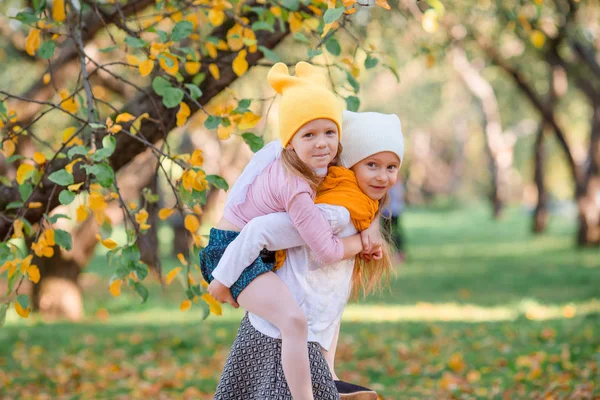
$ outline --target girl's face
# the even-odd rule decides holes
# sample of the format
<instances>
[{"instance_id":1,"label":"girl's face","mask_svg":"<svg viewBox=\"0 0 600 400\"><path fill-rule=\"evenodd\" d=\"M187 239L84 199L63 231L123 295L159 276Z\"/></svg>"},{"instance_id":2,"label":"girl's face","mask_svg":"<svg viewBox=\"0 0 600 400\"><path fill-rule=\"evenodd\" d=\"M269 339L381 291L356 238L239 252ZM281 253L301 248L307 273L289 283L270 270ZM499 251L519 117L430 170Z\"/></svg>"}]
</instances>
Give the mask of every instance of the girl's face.
<instances>
[{"instance_id":1,"label":"girl's face","mask_svg":"<svg viewBox=\"0 0 600 400\"><path fill-rule=\"evenodd\" d=\"M293 149L302 162L314 169L326 168L329 164L336 156L339 144L339 134L337 126L334 122L328 119L316 119L305 124L298 130L288 145L288 148Z\"/></svg>"},{"instance_id":2,"label":"girl's face","mask_svg":"<svg viewBox=\"0 0 600 400\"><path fill-rule=\"evenodd\" d=\"M359 188L373 200L381 200L393 184L397 181L400 162L399 158L394 152L384 151L372 155L355 164L351 169L355 174L358 182Z\"/></svg>"}]
</instances>

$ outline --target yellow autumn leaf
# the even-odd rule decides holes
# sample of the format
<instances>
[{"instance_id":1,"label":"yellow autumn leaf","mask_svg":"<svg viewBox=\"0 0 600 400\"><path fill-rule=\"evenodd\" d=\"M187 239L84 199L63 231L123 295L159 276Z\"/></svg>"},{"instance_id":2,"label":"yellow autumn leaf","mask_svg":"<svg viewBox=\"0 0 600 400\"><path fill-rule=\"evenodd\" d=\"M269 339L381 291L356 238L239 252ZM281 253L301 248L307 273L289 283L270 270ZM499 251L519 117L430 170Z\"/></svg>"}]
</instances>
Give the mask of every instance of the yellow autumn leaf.
<instances>
[{"instance_id":1,"label":"yellow autumn leaf","mask_svg":"<svg viewBox=\"0 0 600 400\"><path fill-rule=\"evenodd\" d=\"M64 89L59 92L59 94L62 100L60 104L60 107L67 111L71 113L76 113L78 109L78 106L73 97L70 97L68 92Z\"/></svg>"},{"instance_id":2,"label":"yellow autumn leaf","mask_svg":"<svg viewBox=\"0 0 600 400\"><path fill-rule=\"evenodd\" d=\"M24 224L22 220L20 219L16 219L13 223L13 233L14 231L13 237L16 238L22 238L23 236L23 228Z\"/></svg>"},{"instance_id":3,"label":"yellow autumn leaf","mask_svg":"<svg viewBox=\"0 0 600 400\"><path fill-rule=\"evenodd\" d=\"M281 17L281 8L277 6L272 6L270 9L271 13L276 17Z\"/></svg>"},{"instance_id":4,"label":"yellow autumn leaf","mask_svg":"<svg viewBox=\"0 0 600 400\"><path fill-rule=\"evenodd\" d=\"M46 162L46 158L43 153L39 152L35 152L33 156L34 161L38 164L43 164Z\"/></svg>"},{"instance_id":5,"label":"yellow autumn leaf","mask_svg":"<svg viewBox=\"0 0 600 400\"><path fill-rule=\"evenodd\" d=\"M433 9L428 9L423 15L421 23L424 30L429 33L433 33L437 31L438 27L438 19L436 11Z\"/></svg>"},{"instance_id":6,"label":"yellow autumn leaf","mask_svg":"<svg viewBox=\"0 0 600 400\"><path fill-rule=\"evenodd\" d=\"M110 292L113 296L118 297L120 296L121 292L121 288L123 281L120 279L116 279L110 284L109 289Z\"/></svg>"},{"instance_id":7,"label":"yellow autumn leaf","mask_svg":"<svg viewBox=\"0 0 600 400\"><path fill-rule=\"evenodd\" d=\"M182 265L187 266L188 264L188 263L185 259L184 255L182 253L178 253L177 256L178 260L180 261Z\"/></svg>"},{"instance_id":8,"label":"yellow autumn leaf","mask_svg":"<svg viewBox=\"0 0 600 400\"><path fill-rule=\"evenodd\" d=\"M107 206L106 202L102 194L97 192L94 192L89 195L88 202L89 207L92 211L96 212L103 211Z\"/></svg>"},{"instance_id":9,"label":"yellow autumn leaf","mask_svg":"<svg viewBox=\"0 0 600 400\"><path fill-rule=\"evenodd\" d=\"M44 237L47 245L49 246L53 246L56 244L55 241L55 233L54 229L48 229L44 231Z\"/></svg>"},{"instance_id":10,"label":"yellow autumn leaf","mask_svg":"<svg viewBox=\"0 0 600 400\"><path fill-rule=\"evenodd\" d=\"M70 174L73 174L73 169L76 163L84 161L83 160L79 158L74 160L65 166L65 170Z\"/></svg>"},{"instance_id":11,"label":"yellow autumn leaf","mask_svg":"<svg viewBox=\"0 0 600 400\"><path fill-rule=\"evenodd\" d=\"M40 202L30 202L28 206L31 209L36 209L42 207L42 203Z\"/></svg>"},{"instance_id":12,"label":"yellow autumn leaf","mask_svg":"<svg viewBox=\"0 0 600 400\"><path fill-rule=\"evenodd\" d=\"M144 61L140 63L139 62L138 68L141 76L144 77L149 75L152 71L154 67L154 61L150 59L148 59Z\"/></svg>"},{"instance_id":13,"label":"yellow autumn leaf","mask_svg":"<svg viewBox=\"0 0 600 400\"><path fill-rule=\"evenodd\" d=\"M22 317L23 318L28 318L30 312L30 308L24 309L22 307L18 302L15 302L15 309L18 315Z\"/></svg>"},{"instance_id":14,"label":"yellow autumn leaf","mask_svg":"<svg viewBox=\"0 0 600 400\"><path fill-rule=\"evenodd\" d=\"M168 53L163 53L161 57L159 59L159 64L162 69L170 75L174 76L178 73L179 69L179 63L178 59L174 56ZM170 60L172 65L170 67L167 63L166 59Z\"/></svg>"},{"instance_id":15,"label":"yellow autumn leaf","mask_svg":"<svg viewBox=\"0 0 600 400\"><path fill-rule=\"evenodd\" d=\"M207 293L203 293L201 297L209 306L210 312L215 315L221 316L222 314L222 309L220 303Z\"/></svg>"},{"instance_id":16,"label":"yellow autumn leaf","mask_svg":"<svg viewBox=\"0 0 600 400\"><path fill-rule=\"evenodd\" d=\"M148 212L144 209L142 209L135 215L135 219L137 223L141 225L146 223L149 216Z\"/></svg>"},{"instance_id":17,"label":"yellow autumn leaf","mask_svg":"<svg viewBox=\"0 0 600 400\"><path fill-rule=\"evenodd\" d=\"M209 70L211 74L215 80L219 80L220 78L220 71L217 65L213 63L209 65Z\"/></svg>"},{"instance_id":18,"label":"yellow autumn leaf","mask_svg":"<svg viewBox=\"0 0 600 400\"><path fill-rule=\"evenodd\" d=\"M218 136L221 140L226 140L231 137L231 136L235 130L235 128L232 124L226 127L222 125L221 125L217 128L217 132Z\"/></svg>"},{"instance_id":19,"label":"yellow autumn leaf","mask_svg":"<svg viewBox=\"0 0 600 400\"><path fill-rule=\"evenodd\" d=\"M36 52L40 46L40 41L41 43L40 37L41 31L38 29L31 29L26 39L25 47L26 51L30 56L34 56Z\"/></svg>"},{"instance_id":20,"label":"yellow autumn leaf","mask_svg":"<svg viewBox=\"0 0 600 400\"><path fill-rule=\"evenodd\" d=\"M44 84L48 84L51 80L51 74L49 73L45 73L43 76L43 82Z\"/></svg>"},{"instance_id":21,"label":"yellow autumn leaf","mask_svg":"<svg viewBox=\"0 0 600 400\"><path fill-rule=\"evenodd\" d=\"M187 121L187 120L191 113L189 106L185 103L181 101L179 110L176 116L177 120L177 126L180 127L184 125Z\"/></svg>"},{"instance_id":22,"label":"yellow autumn leaf","mask_svg":"<svg viewBox=\"0 0 600 400\"><path fill-rule=\"evenodd\" d=\"M204 160L201 149L196 149L192 154L192 155L189 161L192 166L199 167L203 165Z\"/></svg>"},{"instance_id":23,"label":"yellow autumn leaf","mask_svg":"<svg viewBox=\"0 0 600 400\"><path fill-rule=\"evenodd\" d=\"M129 113L120 113L116 118L115 122L118 123L126 123L136 119L137 118Z\"/></svg>"},{"instance_id":24,"label":"yellow autumn leaf","mask_svg":"<svg viewBox=\"0 0 600 400\"><path fill-rule=\"evenodd\" d=\"M220 26L223 22L225 17L225 13L221 10L219 10L211 9L208 14L208 17L209 21L212 25L216 27Z\"/></svg>"},{"instance_id":25,"label":"yellow autumn leaf","mask_svg":"<svg viewBox=\"0 0 600 400\"><path fill-rule=\"evenodd\" d=\"M244 113L241 120L238 125L238 129L240 130L244 130L253 128L260 120L261 118L260 116L248 111Z\"/></svg>"},{"instance_id":26,"label":"yellow autumn leaf","mask_svg":"<svg viewBox=\"0 0 600 400\"><path fill-rule=\"evenodd\" d=\"M158 215L159 219L164 220L166 220L169 216L173 214L174 210L175 209L169 208L161 208L163 209L159 210Z\"/></svg>"},{"instance_id":27,"label":"yellow autumn leaf","mask_svg":"<svg viewBox=\"0 0 600 400\"><path fill-rule=\"evenodd\" d=\"M546 39L545 35L540 31L538 30L533 30L530 35L530 40L533 45L537 48L541 48L544 46Z\"/></svg>"},{"instance_id":28,"label":"yellow autumn leaf","mask_svg":"<svg viewBox=\"0 0 600 400\"><path fill-rule=\"evenodd\" d=\"M78 222L82 222L86 220L88 218L89 214L88 208L85 205L81 205L77 208L76 213L76 221Z\"/></svg>"},{"instance_id":29,"label":"yellow autumn leaf","mask_svg":"<svg viewBox=\"0 0 600 400\"><path fill-rule=\"evenodd\" d=\"M36 284L39 282L40 278L40 273L38 267L35 265L30 265L27 270L27 273L29 280Z\"/></svg>"},{"instance_id":30,"label":"yellow autumn leaf","mask_svg":"<svg viewBox=\"0 0 600 400\"><path fill-rule=\"evenodd\" d=\"M3 152L5 157L7 158L14 154L14 153L16 149L15 143L12 140L8 139L3 142Z\"/></svg>"},{"instance_id":31,"label":"yellow autumn leaf","mask_svg":"<svg viewBox=\"0 0 600 400\"><path fill-rule=\"evenodd\" d=\"M389 11L391 8L387 1L388 0L376 0L376 5L385 9Z\"/></svg>"},{"instance_id":32,"label":"yellow autumn leaf","mask_svg":"<svg viewBox=\"0 0 600 400\"><path fill-rule=\"evenodd\" d=\"M209 42L205 43L205 48L206 48L208 53L211 58L216 58L217 56L217 51L216 47L213 43Z\"/></svg>"},{"instance_id":33,"label":"yellow autumn leaf","mask_svg":"<svg viewBox=\"0 0 600 400\"><path fill-rule=\"evenodd\" d=\"M191 308L192 304L191 300L187 299L186 299L182 301L180 305L180 310L183 312L187 311Z\"/></svg>"},{"instance_id":34,"label":"yellow autumn leaf","mask_svg":"<svg viewBox=\"0 0 600 400\"><path fill-rule=\"evenodd\" d=\"M167 285L170 285L182 268L180 267L176 267L168 273L165 279L165 281Z\"/></svg>"},{"instance_id":35,"label":"yellow autumn leaf","mask_svg":"<svg viewBox=\"0 0 600 400\"><path fill-rule=\"evenodd\" d=\"M198 191L202 191L207 187L208 183L206 180L206 174L202 171L198 171L195 176L195 178L192 184L193 189Z\"/></svg>"},{"instance_id":36,"label":"yellow autumn leaf","mask_svg":"<svg viewBox=\"0 0 600 400\"><path fill-rule=\"evenodd\" d=\"M232 51L238 51L244 47L243 36L243 30L244 30L243 26L238 23L233 26L227 33L226 37L228 46Z\"/></svg>"},{"instance_id":37,"label":"yellow autumn leaf","mask_svg":"<svg viewBox=\"0 0 600 400\"><path fill-rule=\"evenodd\" d=\"M235 72L237 76L241 76L247 72L248 68L248 63L246 59L247 50L241 50L235 58L232 64L233 71Z\"/></svg>"},{"instance_id":38,"label":"yellow autumn leaf","mask_svg":"<svg viewBox=\"0 0 600 400\"><path fill-rule=\"evenodd\" d=\"M199 62L191 61L187 61L184 66L184 67L186 71L189 75L194 75L198 73L201 67L201 63Z\"/></svg>"},{"instance_id":39,"label":"yellow autumn leaf","mask_svg":"<svg viewBox=\"0 0 600 400\"><path fill-rule=\"evenodd\" d=\"M28 164L22 164L18 167L17 171L16 176L17 183L20 185L24 183L24 182L31 174L35 169L36 168L32 165Z\"/></svg>"},{"instance_id":40,"label":"yellow autumn leaf","mask_svg":"<svg viewBox=\"0 0 600 400\"><path fill-rule=\"evenodd\" d=\"M83 141L78 137L75 137L71 138L76 132L76 128L74 127L70 127L66 129L65 129L62 134L62 142L66 144L67 146L72 145L83 145ZM72 139L70 141L69 138L70 138ZM67 140L69 140L68 144Z\"/></svg>"},{"instance_id":41,"label":"yellow autumn leaf","mask_svg":"<svg viewBox=\"0 0 600 400\"><path fill-rule=\"evenodd\" d=\"M199 228L200 225L198 219L195 215L189 214L185 217L184 224L185 228L192 233L196 232Z\"/></svg>"},{"instance_id":42,"label":"yellow autumn leaf","mask_svg":"<svg viewBox=\"0 0 600 400\"><path fill-rule=\"evenodd\" d=\"M29 267L33 256L31 254L24 259L22 261L20 265L20 272L25 275Z\"/></svg>"},{"instance_id":43,"label":"yellow autumn leaf","mask_svg":"<svg viewBox=\"0 0 600 400\"><path fill-rule=\"evenodd\" d=\"M187 170L182 174L181 181L182 179L182 184L183 186L186 190L191 192L196 176L196 172L192 170Z\"/></svg>"},{"instance_id":44,"label":"yellow autumn leaf","mask_svg":"<svg viewBox=\"0 0 600 400\"><path fill-rule=\"evenodd\" d=\"M127 54L126 55L126 59L127 63L133 66L139 66L140 62L140 61L135 55Z\"/></svg>"},{"instance_id":45,"label":"yellow autumn leaf","mask_svg":"<svg viewBox=\"0 0 600 400\"><path fill-rule=\"evenodd\" d=\"M130 133L134 135L138 133L141 127L141 124L144 119L149 118L149 114L147 113L143 113L145 114L140 115L132 124L130 128Z\"/></svg>"},{"instance_id":46,"label":"yellow autumn leaf","mask_svg":"<svg viewBox=\"0 0 600 400\"><path fill-rule=\"evenodd\" d=\"M297 13L291 12L288 18L288 22L290 27L290 31L293 33L299 32L302 28L303 25L301 16Z\"/></svg>"},{"instance_id":47,"label":"yellow autumn leaf","mask_svg":"<svg viewBox=\"0 0 600 400\"><path fill-rule=\"evenodd\" d=\"M55 21L60 22L64 21L66 19L65 8L64 0L53 0L52 5L52 16Z\"/></svg>"}]
</instances>

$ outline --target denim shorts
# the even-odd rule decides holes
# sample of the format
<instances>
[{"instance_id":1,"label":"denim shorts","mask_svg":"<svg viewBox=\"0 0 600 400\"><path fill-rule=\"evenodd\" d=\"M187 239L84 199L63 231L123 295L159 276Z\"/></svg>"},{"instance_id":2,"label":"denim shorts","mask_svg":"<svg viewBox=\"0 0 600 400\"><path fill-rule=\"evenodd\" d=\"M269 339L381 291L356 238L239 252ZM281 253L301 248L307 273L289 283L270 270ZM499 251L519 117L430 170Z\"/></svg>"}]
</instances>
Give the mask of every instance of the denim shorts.
<instances>
[{"instance_id":1,"label":"denim shorts","mask_svg":"<svg viewBox=\"0 0 600 400\"><path fill-rule=\"evenodd\" d=\"M214 278L211 273L217 266L227 247L239 234L239 232L222 230L212 228L210 232L208 245L200 253L200 265L203 278L210 283ZM230 288L232 296L236 301L239 295L254 279L260 275L273 270L275 259L274 252L263 250L258 258L249 266L246 267L240 277Z\"/></svg>"}]
</instances>

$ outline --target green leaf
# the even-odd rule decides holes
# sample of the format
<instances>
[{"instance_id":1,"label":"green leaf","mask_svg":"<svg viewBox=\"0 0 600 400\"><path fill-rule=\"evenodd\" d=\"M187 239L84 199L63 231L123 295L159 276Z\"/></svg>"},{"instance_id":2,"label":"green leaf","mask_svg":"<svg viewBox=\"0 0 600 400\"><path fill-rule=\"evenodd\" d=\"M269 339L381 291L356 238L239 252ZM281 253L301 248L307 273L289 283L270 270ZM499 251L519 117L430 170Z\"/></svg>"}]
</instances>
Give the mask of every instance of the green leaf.
<instances>
[{"instance_id":1,"label":"green leaf","mask_svg":"<svg viewBox=\"0 0 600 400\"><path fill-rule=\"evenodd\" d=\"M44 214L45 218L51 223L53 224L57 222L60 219L66 219L70 220L72 219L68 216L63 214L56 214L51 217L46 214Z\"/></svg>"},{"instance_id":2,"label":"green leaf","mask_svg":"<svg viewBox=\"0 0 600 400\"><path fill-rule=\"evenodd\" d=\"M102 141L103 149L105 149L110 150L111 154L113 153L116 147L116 140L113 135L108 135L103 137Z\"/></svg>"},{"instance_id":3,"label":"green leaf","mask_svg":"<svg viewBox=\"0 0 600 400\"><path fill-rule=\"evenodd\" d=\"M346 98L345 99L348 111L352 111L357 112L360 106L360 101L358 97L354 96L350 96Z\"/></svg>"},{"instance_id":4,"label":"green leaf","mask_svg":"<svg viewBox=\"0 0 600 400\"><path fill-rule=\"evenodd\" d=\"M112 186L115 178L113 169L105 163L100 163L90 166L85 164L82 168L86 170L87 174L94 174L98 183L103 187L107 188Z\"/></svg>"},{"instance_id":5,"label":"green leaf","mask_svg":"<svg viewBox=\"0 0 600 400\"><path fill-rule=\"evenodd\" d=\"M101 123L89 123L89 126L93 129L105 129L106 127L106 125Z\"/></svg>"},{"instance_id":6,"label":"green leaf","mask_svg":"<svg viewBox=\"0 0 600 400\"><path fill-rule=\"evenodd\" d=\"M351 73L347 71L347 79L351 86L352 86L353 90L355 93L359 91L360 87L360 85L358 82Z\"/></svg>"},{"instance_id":7,"label":"green leaf","mask_svg":"<svg viewBox=\"0 0 600 400\"><path fill-rule=\"evenodd\" d=\"M293 11L297 11L299 8L299 0L282 0L282 5L286 8Z\"/></svg>"},{"instance_id":8,"label":"green leaf","mask_svg":"<svg viewBox=\"0 0 600 400\"><path fill-rule=\"evenodd\" d=\"M67 154L68 158L72 159L75 155L85 155L88 153L89 149L83 146L75 146L70 149Z\"/></svg>"},{"instance_id":9,"label":"green leaf","mask_svg":"<svg viewBox=\"0 0 600 400\"><path fill-rule=\"evenodd\" d=\"M220 189L226 190L230 189L229 188L228 184L225 179L217 175L206 175L206 180L214 186Z\"/></svg>"},{"instance_id":10,"label":"green leaf","mask_svg":"<svg viewBox=\"0 0 600 400\"><path fill-rule=\"evenodd\" d=\"M22 11L24 12L20 12L12 19L15 19L29 25L34 24L39 20L36 15L32 14L33 13Z\"/></svg>"},{"instance_id":11,"label":"green leaf","mask_svg":"<svg viewBox=\"0 0 600 400\"><path fill-rule=\"evenodd\" d=\"M74 183L74 180L73 175L64 169L63 169L56 171L49 175L48 178L51 181L59 185L64 186L70 185Z\"/></svg>"},{"instance_id":12,"label":"green leaf","mask_svg":"<svg viewBox=\"0 0 600 400\"><path fill-rule=\"evenodd\" d=\"M147 277L148 273L148 266L145 264L140 262L134 265L134 271L137 275L138 279L143 280Z\"/></svg>"},{"instance_id":13,"label":"green leaf","mask_svg":"<svg viewBox=\"0 0 600 400\"><path fill-rule=\"evenodd\" d=\"M2 303L4 304L0 304L0 328L4 325L6 317L7 310L9 306L9 303Z\"/></svg>"},{"instance_id":14,"label":"green leaf","mask_svg":"<svg viewBox=\"0 0 600 400\"><path fill-rule=\"evenodd\" d=\"M295 40L305 43L309 44L311 43L309 39L302 33L300 32L296 32L293 37L294 37Z\"/></svg>"},{"instance_id":15,"label":"green leaf","mask_svg":"<svg viewBox=\"0 0 600 400\"><path fill-rule=\"evenodd\" d=\"M197 86L201 86L199 85L205 80L206 76L207 75L203 72L199 72L201 73L196 74L192 80L192 83Z\"/></svg>"},{"instance_id":16,"label":"green leaf","mask_svg":"<svg viewBox=\"0 0 600 400\"><path fill-rule=\"evenodd\" d=\"M260 45L258 48L264 55L265 57L274 62L279 62L281 61L279 56L273 51L264 46Z\"/></svg>"},{"instance_id":17,"label":"green leaf","mask_svg":"<svg viewBox=\"0 0 600 400\"><path fill-rule=\"evenodd\" d=\"M29 296L24 294L21 294L17 296L17 301L21 306L23 309L27 309L29 305Z\"/></svg>"},{"instance_id":18,"label":"green leaf","mask_svg":"<svg viewBox=\"0 0 600 400\"><path fill-rule=\"evenodd\" d=\"M133 283L133 287L136 293L140 296L142 300L142 304L145 303L148 297L149 293L146 287L140 283L134 281Z\"/></svg>"},{"instance_id":19,"label":"green leaf","mask_svg":"<svg viewBox=\"0 0 600 400\"><path fill-rule=\"evenodd\" d=\"M170 87L164 90L162 99L164 105L168 108L174 108L178 106L184 97L184 91L179 88Z\"/></svg>"},{"instance_id":20,"label":"green leaf","mask_svg":"<svg viewBox=\"0 0 600 400\"><path fill-rule=\"evenodd\" d=\"M168 38L168 36L167 32L163 31L164 30L155 29L155 33L159 36L159 40L163 43L167 42Z\"/></svg>"},{"instance_id":21,"label":"green leaf","mask_svg":"<svg viewBox=\"0 0 600 400\"><path fill-rule=\"evenodd\" d=\"M59 229L55 229L54 231L55 243L59 246L63 248L67 251L70 251L72 248L72 238L70 233L66 231Z\"/></svg>"},{"instance_id":22,"label":"green leaf","mask_svg":"<svg viewBox=\"0 0 600 400\"><path fill-rule=\"evenodd\" d=\"M5 208L7 210L12 209L16 209L21 208L24 204L24 202L22 201L15 201L8 203Z\"/></svg>"},{"instance_id":23,"label":"green leaf","mask_svg":"<svg viewBox=\"0 0 600 400\"><path fill-rule=\"evenodd\" d=\"M9 164L17 160L24 159L25 157L19 154L14 154L12 155L6 159L5 163L8 164Z\"/></svg>"},{"instance_id":24,"label":"green leaf","mask_svg":"<svg viewBox=\"0 0 600 400\"><path fill-rule=\"evenodd\" d=\"M202 90L196 85L187 83L189 84L185 84L185 87L189 90L190 94L191 97L195 100L196 100L202 96L203 94Z\"/></svg>"},{"instance_id":25,"label":"green leaf","mask_svg":"<svg viewBox=\"0 0 600 400\"><path fill-rule=\"evenodd\" d=\"M325 44L325 46L328 52L338 57L341 53L341 47L339 43L335 38L331 37Z\"/></svg>"},{"instance_id":26,"label":"green leaf","mask_svg":"<svg viewBox=\"0 0 600 400\"><path fill-rule=\"evenodd\" d=\"M323 53L321 49L317 48L309 48L307 52L307 57L310 59L322 54Z\"/></svg>"},{"instance_id":27,"label":"green leaf","mask_svg":"<svg viewBox=\"0 0 600 400\"><path fill-rule=\"evenodd\" d=\"M110 237L112 234L113 229L111 224L105 221L99 228L99 232L103 240L104 240Z\"/></svg>"},{"instance_id":28,"label":"green leaf","mask_svg":"<svg viewBox=\"0 0 600 400\"><path fill-rule=\"evenodd\" d=\"M147 42L142 39L130 36L126 36L125 43L129 46L133 48L141 48L146 46Z\"/></svg>"},{"instance_id":29,"label":"green leaf","mask_svg":"<svg viewBox=\"0 0 600 400\"><path fill-rule=\"evenodd\" d=\"M152 86L154 90L158 95L163 96L166 89L171 88L172 88L172 85L170 81L161 76L158 76L153 79Z\"/></svg>"},{"instance_id":30,"label":"green leaf","mask_svg":"<svg viewBox=\"0 0 600 400\"><path fill-rule=\"evenodd\" d=\"M221 123L221 117L211 115L205 120L204 124L205 128L211 130L216 129Z\"/></svg>"},{"instance_id":31,"label":"green leaf","mask_svg":"<svg viewBox=\"0 0 600 400\"><path fill-rule=\"evenodd\" d=\"M43 11L46 6L46 0L33 0L33 4L35 13L38 14Z\"/></svg>"},{"instance_id":32,"label":"green leaf","mask_svg":"<svg viewBox=\"0 0 600 400\"><path fill-rule=\"evenodd\" d=\"M33 185L29 183L24 183L24 184L18 186L21 197L24 202L28 199L31 194L33 190Z\"/></svg>"},{"instance_id":33,"label":"green leaf","mask_svg":"<svg viewBox=\"0 0 600 400\"><path fill-rule=\"evenodd\" d=\"M248 111L248 107L249 108L251 104L251 100L249 99L243 99L238 102L238 106L236 108L232 113L235 114L242 114Z\"/></svg>"},{"instance_id":34,"label":"green leaf","mask_svg":"<svg viewBox=\"0 0 600 400\"><path fill-rule=\"evenodd\" d=\"M364 63L365 67L368 69L374 68L378 63L379 60L376 58L370 56L372 55L368 54L366 59Z\"/></svg>"},{"instance_id":35,"label":"green leaf","mask_svg":"<svg viewBox=\"0 0 600 400\"><path fill-rule=\"evenodd\" d=\"M98 50L102 53L108 53L113 51L119 48L119 46L118 45L114 45Z\"/></svg>"},{"instance_id":36,"label":"green leaf","mask_svg":"<svg viewBox=\"0 0 600 400\"><path fill-rule=\"evenodd\" d=\"M55 42L50 40L43 43L40 47L37 52L38 56L43 59L47 59L51 58L54 54L55 50Z\"/></svg>"},{"instance_id":37,"label":"green leaf","mask_svg":"<svg viewBox=\"0 0 600 400\"><path fill-rule=\"evenodd\" d=\"M396 77L398 84L400 81L400 77L397 71L397 69L389 65L385 64L384 63L384 67L388 68L394 75Z\"/></svg>"},{"instance_id":38,"label":"green leaf","mask_svg":"<svg viewBox=\"0 0 600 400\"><path fill-rule=\"evenodd\" d=\"M174 27L171 34L171 40L178 42L187 37L193 32L193 24L188 21L179 21Z\"/></svg>"},{"instance_id":39,"label":"green leaf","mask_svg":"<svg viewBox=\"0 0 600 400\"><path fill-rule=\"evenodd\" d=\"M252 151L256 153L258 151L264 146L264 141L262 137L257 136L253 133L248 132L241 135L243 139L249 146Z\"/></svg>"},{"instance_id":40,"label":"green leaf","mask_svg":"<svg viewBox=\"0 0 600 400\"><path fill-rule=\"evenodd\" d=\"M61 191L59 195L59 202L64 205L68 205L69 204L74 200L76 195L72 192L66 189L62 191Z\"/></svg>"},{"instance_id":41,"label":"green leaf","mask_svg":"<svg viewBox=\"0 0 600 400\"><path fill-rule=\"evenodd\" d=\"M334 21L338 20L345 10L345 7L340 7L336 8L329 8L325 13L323 18L325 23L325 24L329 24L334 22Z\"/></svg>"},{"instance_id":42,"label":"green leaf","mask_svg":"<svg viewBox=\"0 0 600 400\"><path fill-rule=\"evenodd\" d=\"M268 32L274 33L275 31L272 25L271 25L264 21L257 21L252 24L252 30L256 32L256 31L263 30L270 31Z\"/></svg>"}]
</instances>

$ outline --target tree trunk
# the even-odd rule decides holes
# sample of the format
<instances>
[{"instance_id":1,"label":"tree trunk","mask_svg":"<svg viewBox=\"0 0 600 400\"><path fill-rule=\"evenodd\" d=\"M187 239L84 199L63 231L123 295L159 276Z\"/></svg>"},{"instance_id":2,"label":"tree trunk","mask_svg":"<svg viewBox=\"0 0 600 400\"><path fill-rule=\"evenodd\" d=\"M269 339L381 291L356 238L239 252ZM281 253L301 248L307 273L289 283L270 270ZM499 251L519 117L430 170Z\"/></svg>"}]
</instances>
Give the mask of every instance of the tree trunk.
<instances>
[{"instance_id":1,"label":"tree trunk","mask_svg":"<svg viewBox=\"0 0 600 400\"><path fill-rule=\"evenodd\" d=\"M545 154L544 141L544 137L546 126L542 120L536 136L534 152L534 160L535 166L534 179L537 190L537 202L534 214L532 230L535 233L541 233L545 231L547 227L548 218L547 201L547 194L544 180L545 176L544 171Z\"/></svg>"},{"instance_id":2,"label":"tree trunk","mask_svg":"<svg viewBox=\"0 0 600 400\"><path fill-rule=\"evenodd\" d=\"M487 153L489 157L489 166L491 181L491 189L490 198L492 205L494 219L500 219L508 196L510 184L509 178L513 160L513 151L515 140L514 135L503 132L500 111L494 91L491 85L468 60L462 48L455 46L452 50L452 57L454 68L470 91L479 101L481 107L483 124L485 136Z\"/></svg>"}]
</instances>

